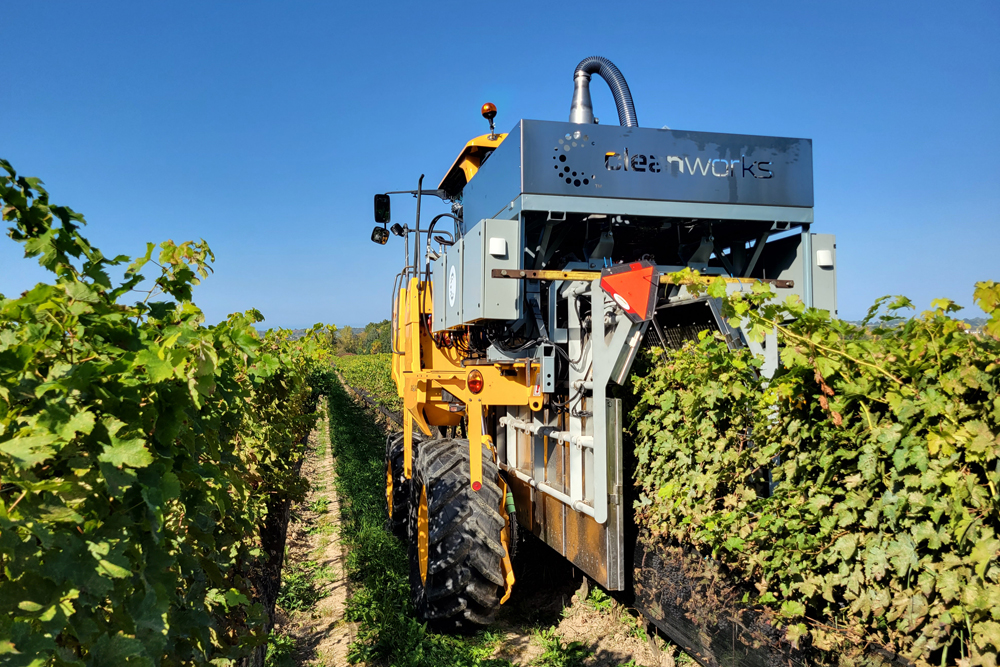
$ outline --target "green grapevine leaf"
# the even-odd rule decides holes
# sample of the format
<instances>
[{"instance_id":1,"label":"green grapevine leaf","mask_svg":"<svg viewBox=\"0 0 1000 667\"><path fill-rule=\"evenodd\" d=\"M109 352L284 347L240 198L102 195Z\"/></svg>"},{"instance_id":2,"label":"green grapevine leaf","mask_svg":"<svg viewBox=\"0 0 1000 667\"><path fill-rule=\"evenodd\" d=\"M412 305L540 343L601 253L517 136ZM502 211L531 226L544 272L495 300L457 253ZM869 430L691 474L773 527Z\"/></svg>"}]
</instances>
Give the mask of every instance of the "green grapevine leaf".
<instances>
[{"instance_id":1,"label":"green grapevine leaf","mask_svg":"<svg viewBox=\"0 0 1000 667\"><path fill-rule=\"evenodd\" d=\"M146 446L144 438L120 439L113 436L111 445L106 445L103 453L99 456L99 460L119 468L126 465L135 468L141 468L152 464L153 458Z\"/></svg>"},{"instance_id":2,"label":"green grapevine leaf","mask_svg":"<svg viewBox=\"0 0 1000 667\"><path fill-rule=\"evenodd\" d=\"M0 444L0 451L10 456L19 468L30 468L45 461L55 454L56 448L50 446L58 440L55 434L18 437Z\"/></svg>"}]
</instances>

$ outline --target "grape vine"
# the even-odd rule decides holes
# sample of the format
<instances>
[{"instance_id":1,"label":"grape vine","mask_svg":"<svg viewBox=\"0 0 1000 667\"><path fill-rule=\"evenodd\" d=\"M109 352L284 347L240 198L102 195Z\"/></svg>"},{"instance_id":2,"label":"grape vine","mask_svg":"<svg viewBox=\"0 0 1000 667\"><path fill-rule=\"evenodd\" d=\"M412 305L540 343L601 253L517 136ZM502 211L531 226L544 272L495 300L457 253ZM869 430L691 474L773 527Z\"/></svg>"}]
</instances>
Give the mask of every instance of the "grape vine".
<instances>
[{"instance_id":1,"label":"grape vine","mask_svg":"<svg viewBox=\"0 0 1000 667\"><path fill-rule=\"evenodd\" d=\"M192 289L209 273L214 256L205 242L149 244L141 258L107 257L80 234L85 218L68 207L53 205L39 179L20 177L9 163L1 160L0 197L11 237L54 276L16 298L0 298L0 656L10 665L139 665L228 664L265 641L266 612L258 601L252 575L263 559L260 535L271 499L302 496L305 489L294 468L313 421L314 396L306 379L324 354L313 335L293 341L281 331L260 337L253 326L262 319L257 310L233 315L211 327L192 300ZM125 267L122 280L111 280L116 267Z\"/></svg>"},{"instance_id":2,"label":"grape vine","mask_svg":"<svg viewBox=\"0 0 1000 667\"><path fill-rule=\"evenodd\" d=\"M341 373L346 383L352 387L363 389L376 401L387 409L399 412L402 408L402 401L391 375L392 354L388 353L351 355L334 358L334 365Z\"/></svg>"},{"instance_id":3,"label":"grape vine","mask_svg":"<svg viewBox=\"0 0 1000 667\"><path fill-rule=\"evenodd\" d=\"M879 300L859 325L829 318L828 312L805 308L794 298L780 304L766 285L728 296L722 280L700 287L724 302L725 313L755 341L776 330L781 346L781 367L769 381L759 375L760 361L743 348L732 353L719 335L709 335L653 364L650 373L635 378L640 401L632 414L637 438L637 512L648 539L692 547L719 560L752 586L746 602L771 609L793 644L826 653L830 662L845 662L871 640L919 664L995 665L1000 641L1000 397L1000 290L995 282L978 283L974 297L991 317L984 333L976 335L952 316L959 308L947 299L933 302L933 310L905 320L899 314L913 305L905 298Z\"/></svg>"}]
</instances>

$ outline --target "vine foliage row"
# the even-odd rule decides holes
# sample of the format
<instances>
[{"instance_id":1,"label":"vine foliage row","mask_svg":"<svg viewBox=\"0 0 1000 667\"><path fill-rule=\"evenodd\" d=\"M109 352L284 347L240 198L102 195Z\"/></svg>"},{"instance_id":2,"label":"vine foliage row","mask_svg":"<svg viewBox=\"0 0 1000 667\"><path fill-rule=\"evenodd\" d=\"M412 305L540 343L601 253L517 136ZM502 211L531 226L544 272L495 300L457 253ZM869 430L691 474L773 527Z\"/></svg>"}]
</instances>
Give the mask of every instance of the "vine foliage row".
<instances>
[{"instance_id":1,"label":"vine foliage row","mask_svg":"<svg viewBox=\"0 0 1000 667\"><path fill-rule=\"evenodd\" d=\"M380 404L389 409L397 412L402 409L403 404L391 375L392 365L392 356L390 353L347 355L335 358L333 363L349 386L365 390Z\"/></svg>"},{"instance_id":2,"label":"vine foliage row","mask_svg":"<svg viewBox=\"0 0 1000 667\"><path fill-rule=\"evenodd\" d=\"M0 298L0 656L9 665L143 665L228 664L266 641L267 611L259 602L253 574L262 564L261 532L271 500L302 497L306 488L295 472L304 437L312 427L315 398L307 380L322 352L313 334L292 342L285 332L256 333L259 311L233 315L211 327L192 300L192 289L209 274L214 257L206 242L149 244L141 258L107 257L82 236L83 217L68 207L53 205L39 179L20 177L7 161L1 161L0 196L10 235L53 276L15 298Z\"/></svg>"},{"instance_id":3,"label":"vine foliage row","mask_svg":"<svg viewBox=\"0 0 1000 667\"><path fill-rule=\"evenodd\" d=\"M652 355L649 373L635 378L639 401L632 414L637 438L637 512L648 539L688 547L717 560L751 585L745 602L771 610L793 644L832 662L851 665L866 642L876 642L918 664L996 665L1000 633L1000 354L1000 285L990 281L977 284L974 298L990 316L985 333L976 335L952 315L960 308L948 300L935 300L932 310L904 320L899 315L912 305L906 298L880 299L859 325L831 318L827 312L804 308L795 297L779 303L768 286L757 284L752 291L728 294L724 282L703 280L700 290L723 301L724 313L755 342L776 331L780 345L781 366L770 380L760 374L761 361L744 348L731 351L722 336L705 333L680 351ZM676 278L692 283L692 274Z\"/></svg>"}]
</instances>

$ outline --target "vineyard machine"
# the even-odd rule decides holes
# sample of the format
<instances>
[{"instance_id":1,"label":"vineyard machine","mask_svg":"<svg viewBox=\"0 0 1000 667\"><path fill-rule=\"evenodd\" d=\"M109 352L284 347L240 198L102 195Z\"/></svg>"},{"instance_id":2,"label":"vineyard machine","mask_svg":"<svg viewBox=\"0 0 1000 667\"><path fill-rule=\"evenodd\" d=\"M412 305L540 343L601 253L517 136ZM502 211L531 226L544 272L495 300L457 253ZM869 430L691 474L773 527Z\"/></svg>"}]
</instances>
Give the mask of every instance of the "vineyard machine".
<instances>
[{"instance_id":1,"label":"vineyard machine","mask_svg":"<svg viewBox=\"0 0 1000 667\"><path fill-rule=\"evenodd\" d=\"M391 526L409 542L412 592L418 615L438 628L466 629L489 623L515 583L510 554L515 530L531 532L606 589L616 591L629 588L635 550L629 448L623 446L623 386L641 348L677 349L704 329L722 333L731 347L746 346L764 359L764 374L779 363L774 338L756 344L722 318L721 303L660 278L689 266L704 275L724 277L730 291L749 290L753 281L769 281L781 299L797 294L807 306L836 311L834 237L813 232L812 140L643 128L638 125L630 91L619 70L606 59L591 56L577 66L569 122L521 120L506 135L494 132L495 107L482 106L491 132L468 141L436 189L397 192L376 195L374 241L384 245L391 235L402 237L405 261L392 290L392 374L405 407L403 433L389 437L386 455L386 496ZM588 82L596 72L610 85L621 125L599 125L593 114ZM390 220L390 194L417 196L416 222L413 228ZM429 195L452 203L452 210L421 226L420 202Z\"/></svg>"}]
</instances>

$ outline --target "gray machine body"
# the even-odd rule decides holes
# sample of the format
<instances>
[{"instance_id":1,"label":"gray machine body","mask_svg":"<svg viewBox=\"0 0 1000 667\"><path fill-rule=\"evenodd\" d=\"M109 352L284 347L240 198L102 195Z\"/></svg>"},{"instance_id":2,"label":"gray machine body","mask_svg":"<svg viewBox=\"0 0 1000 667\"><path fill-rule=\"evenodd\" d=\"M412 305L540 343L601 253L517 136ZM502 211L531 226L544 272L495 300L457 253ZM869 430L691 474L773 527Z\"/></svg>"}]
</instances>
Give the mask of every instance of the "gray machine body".
<instances>
[{"instance_id":1,"label":"gray machine body","mask_svg":"<svg viewBox=\"0 0 1000 667\"><path fill-rule=\"evenodd\" d=\"M681 341L706 328L723 329L732 346L746 345L765 358L766 373L778 366L778 350L773 335L758 345L724 323L718 304L694 298L683 290L661 290L662 305L651 322L631 323L600 287L600 279L540 281L492 277L493 269L593 270L617 261L634 261L645 253L640 228L656 246L656 234L678 234L671 261L655 261L661 273L692 267L705 273L748 279L747 283L730 282L729 291L749 289L751 278L792 281L776 290L779 300L796 293L808 305L836 312L836 248L834 236L813 233L812 142L807 139L783 138L521 120L463 189L461 237L433 260L433 332L487 324L529 337L529 344L500 349L493 339L481 363L538 362L542 370L538 392L563 396L562 409L499 408L489 430L496 437L498 461L515 493L518 521L608 589L622 590L630 557L625 548L626 503L620 402L609 395L610 383L624 384L643 340ZM680 229L695 239L698 251L681 251ZM600 224L600 238L585 236ZM576 247L574 260L564 250ZM562 349L558 364L554 346Z\"/></svg>"},{"instance_id":2,"label":"gray machine body","mask_svg":"<svg viewBox=\"0 0 1000 667\"><path fill-rule=\"evenodd\" d=\"M813 205L812 140L594 125L588 126L559 122L521 120L462 192L467 224L485 218L500 217L520 195L534 195L715 204L811 209ZM797 209L773 218L801 222L802 211Z\"/></svg>"},{"instance_id":3,"label":"gray machine body","mask_svg":"<svg viewBox=\"0 0 1000 667\"><path fill-rule=\"evenodd\" d=\"M522 292L517 281L494 279L490 277L494 269L520 269L522 248L520 220L514 219L485 219L466 231L465 235L431 264L435 288L433 295L433 312L432 330L436 332L484 320L517 320L522 309Z\"/></svg>"},{"instance_id":4,"label":"gray machine body","mask_svg":"<svg viewBox=\"0 0 1000 667\"><path fill-rule=\"evenodd\" d=\"M486 320L516 320L523 316L524 299L517 283L491 277L492 268L527 269L523 213L531 211L695 219L771 222L775 233L799 227L806 231L813 220L812 141L803 139L577 124L547 121L521 120L463 190L463 238L450 247L433 264L435 289L433 330L442 331ZM809 281L799 281L794 291L810 304L836 311L834 271L831 267L820 270L809 294L804 293ZM792 261L803 250L786 243L790 255L786 266L773 266L769 278L791 278L804 275L804 260ZM499 256L488 252L491 239L504 240L508 252Z\"/></svg>"}]
</instances>

